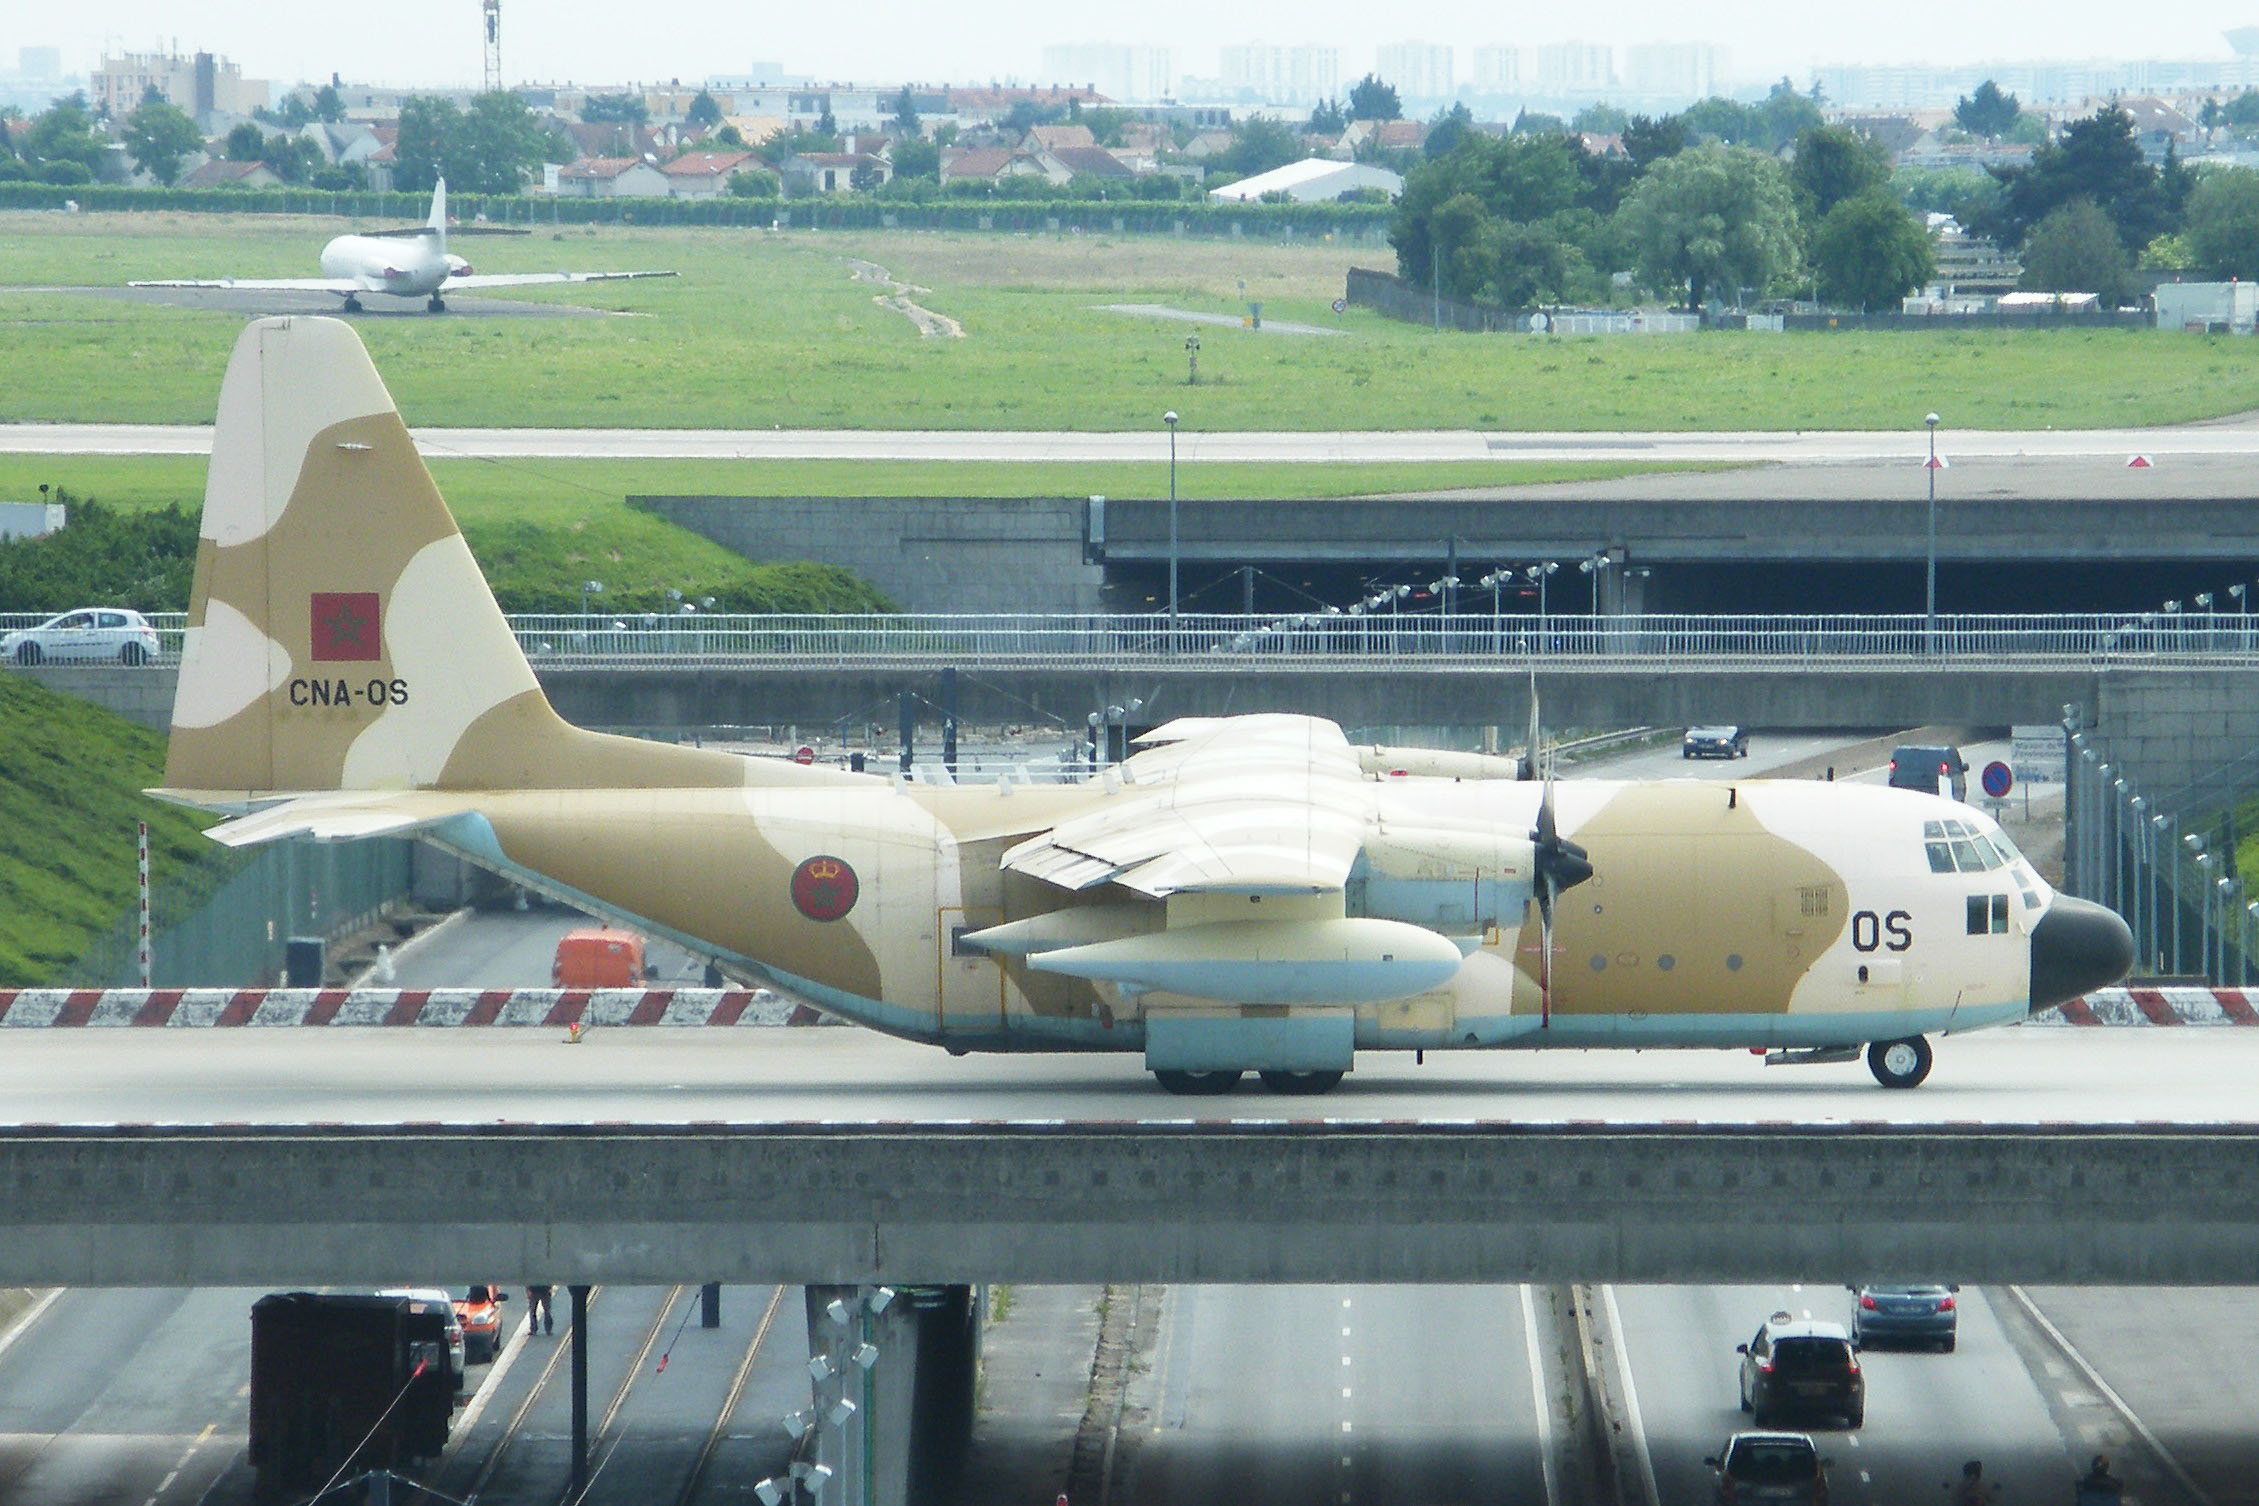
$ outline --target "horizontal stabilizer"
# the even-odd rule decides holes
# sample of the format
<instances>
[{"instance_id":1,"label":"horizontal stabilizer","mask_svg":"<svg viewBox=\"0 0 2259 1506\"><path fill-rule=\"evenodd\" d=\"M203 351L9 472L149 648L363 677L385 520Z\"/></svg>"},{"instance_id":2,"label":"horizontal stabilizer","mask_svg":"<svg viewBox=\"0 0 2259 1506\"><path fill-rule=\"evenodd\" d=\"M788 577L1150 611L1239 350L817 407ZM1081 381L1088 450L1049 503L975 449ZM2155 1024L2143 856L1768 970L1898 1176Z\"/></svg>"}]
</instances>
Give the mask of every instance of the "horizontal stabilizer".
<instances>
[{"instance_id":1,"label":"horizontal stabilizer","mask_svg":"<svg viewBox=\"0 0 2259 1506\"><path fill-rule=\"evenodd\" d=\"M1411 924L1371 918L1337 918L1317 920L1230 922L1193 926L1032 954L1027 960L1034 969L1115 984L1132 993L1163 992L1238 1004L1291 1005L1350 1005L1379 1003L1425 993L1450 981L1461 967L1462 951L1452 940Z\"/></svg>"}]
</instances>

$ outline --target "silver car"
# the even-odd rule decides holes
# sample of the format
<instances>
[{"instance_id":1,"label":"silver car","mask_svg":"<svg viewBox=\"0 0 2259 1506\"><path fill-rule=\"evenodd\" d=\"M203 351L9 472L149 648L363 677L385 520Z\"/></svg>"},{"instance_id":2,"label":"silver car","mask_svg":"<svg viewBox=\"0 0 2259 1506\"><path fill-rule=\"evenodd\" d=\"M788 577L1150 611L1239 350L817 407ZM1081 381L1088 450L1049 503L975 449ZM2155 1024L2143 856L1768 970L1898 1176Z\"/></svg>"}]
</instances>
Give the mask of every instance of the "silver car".
<instances>
[{"instance_id":1,"label":"silver car","mask_svg":"<svg viewBox=\"0 0 2259 1506\"><path fill-rule=\"evenodd\" d=\"M37 625L0 635L0 660L29 666L49 661L115 662L132 667L156 661L161 651L158 635L140 612L122 608L100 607L78 609L60 614Z\"/></svg>"}]
</instances>

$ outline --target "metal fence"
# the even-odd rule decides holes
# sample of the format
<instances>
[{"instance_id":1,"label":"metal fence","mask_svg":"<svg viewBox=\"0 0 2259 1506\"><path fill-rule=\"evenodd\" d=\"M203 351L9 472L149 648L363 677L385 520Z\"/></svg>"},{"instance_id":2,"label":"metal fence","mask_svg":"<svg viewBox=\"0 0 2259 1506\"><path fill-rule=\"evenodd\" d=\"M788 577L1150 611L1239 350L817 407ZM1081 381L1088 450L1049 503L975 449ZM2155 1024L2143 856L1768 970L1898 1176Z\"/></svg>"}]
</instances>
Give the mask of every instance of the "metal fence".
<instances>
[{"instance_id":1,"label":"metal fence","mask_svg":"<svg viewBox=\"0 0 2259 1506\"><path fill-rule=\"evenodd\" d=\"M333 940L368 925L410 893L415 842L407 839L378 838L344 844L291 839L246 853L217 850L187 872L155 886L152 895L152 981L159 987L248 987L272 984L283 978L286 943L298 935ZM130 910L79 959L45 981L51 986L129 987L138 985L138 913Z\"/></svg>"},{"instance_id":2,"label":"metal fence","mask_svg":"<svg viewBox=\"0 0 2259 1506\"><path fill-rule=\"evenodd\" d=\"M2084 614L1923 614L1536 615L1523 611L1397 612L1384 609L1279 615L1167 614L515 614L508 620L533 663L566 667L797 666L911 664L1088 669L1184 662L1328 666L1346 662L1486 665L1535 660L1550 668L1699 664L1798 669L2013 663L2038 667L2241 663L2259 658L2259 617L2247 612ZM184 615L151 614L169 658L178 658ZM41 620L26 614L0 614L0 631Z\"/></svg>"},{"instance_id":3,"label":"metal fence","mask_svg":"<svg viewBox=\"0 0 2259 1506\"><path fill-rule=\"evenodd\" d=\"M2259 786L2259 754L2246 755L2161 798L2143 790L2096 731L2082 728L2075 718L2064 723L2070 744L2066 773L2066 889L2109 906L2126 919L2134 934L2137 974L2204 978L2219 986L2250 986L2254 981L2254 954L2259 951L2259 903L2252 900L2234 860L2236 804Z\"/></svg>"}]
</instances>

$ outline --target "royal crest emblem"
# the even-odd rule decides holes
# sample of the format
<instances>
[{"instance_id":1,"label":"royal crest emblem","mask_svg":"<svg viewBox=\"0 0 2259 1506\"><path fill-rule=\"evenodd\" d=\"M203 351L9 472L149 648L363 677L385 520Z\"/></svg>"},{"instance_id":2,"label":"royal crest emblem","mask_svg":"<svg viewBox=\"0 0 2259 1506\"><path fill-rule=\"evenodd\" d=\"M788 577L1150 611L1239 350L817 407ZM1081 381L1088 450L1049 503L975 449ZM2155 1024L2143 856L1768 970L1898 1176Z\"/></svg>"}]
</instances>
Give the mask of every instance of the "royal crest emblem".
<instances>
[{"instance_id":1,"label":"royal crest emblem","mask_svg":"<svg viewBox=\"0 0 2259 1506\"><path fill-rule=\"evenodd\" d=\"M827 854L807 858L795 869L790 882L790 893L796 908L806 917L821 922L837 921L850 913L859 896L859 882L853 869L842 859Z\"/></svg>"}]
</instances>

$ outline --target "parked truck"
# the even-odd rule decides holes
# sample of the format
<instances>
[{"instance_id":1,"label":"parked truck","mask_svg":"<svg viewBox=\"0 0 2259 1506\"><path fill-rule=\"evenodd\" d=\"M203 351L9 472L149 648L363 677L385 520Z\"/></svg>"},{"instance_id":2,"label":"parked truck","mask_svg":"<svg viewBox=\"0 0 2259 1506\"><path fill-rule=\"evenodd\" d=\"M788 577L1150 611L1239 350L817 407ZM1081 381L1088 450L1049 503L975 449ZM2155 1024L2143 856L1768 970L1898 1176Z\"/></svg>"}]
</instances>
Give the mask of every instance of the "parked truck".
<instances>
[{"instance_id":1,"label":"parked truck","mask_svg":"<svg viewBox=\"0 0 2259 1506\"><path fill-rule=\"evenodd\" d=\"M257 1497L262 1503L301 1498L329 1484L379 1469L403 1473L440 1455L447 1441L456 1400L444 1329L450 1315L412 1298L299 1293L267 1295L253 1305L248 1459L256 1472Z\"/></svg>"}]
</instances>

